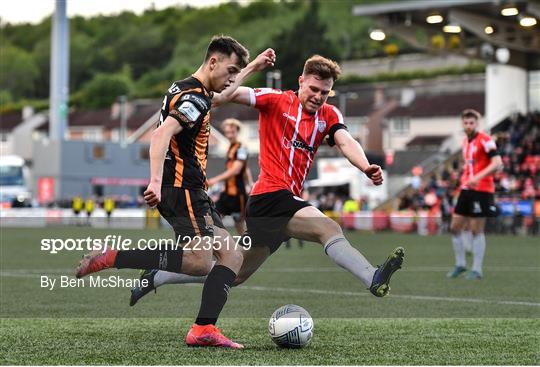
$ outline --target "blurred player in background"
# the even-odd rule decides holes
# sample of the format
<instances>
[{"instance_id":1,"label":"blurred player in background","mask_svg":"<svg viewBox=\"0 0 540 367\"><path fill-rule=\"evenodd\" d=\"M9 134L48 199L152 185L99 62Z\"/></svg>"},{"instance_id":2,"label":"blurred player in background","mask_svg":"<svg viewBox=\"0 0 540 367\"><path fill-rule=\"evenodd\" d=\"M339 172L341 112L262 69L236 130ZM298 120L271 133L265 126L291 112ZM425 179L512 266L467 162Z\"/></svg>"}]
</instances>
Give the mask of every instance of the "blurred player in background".
<instances>
[{"instance_id":1,"label":"blurred player in background","mask_svg":"<svg viewBox=\"0 0 540 367\"><path fill-rule=\"evenodd\" d=\"M334 83L341 73L340 67L333 61L317 55L306 61L303 72L299 79L299 90L295 92L267 88L259 89L240 87L228 98L219 98L213 103L220 104L230 101L254 107L259 110L260 150L259 162L261 171L248 200L246 215L247 232L253 243L250 249L243 251L244 260L234 285L240 284L250 277L283 242L292 237L322 244L327 255L337 264L350 272L364 283L374 296L383 297L388 293L390 279L393 273L401 267L405 249L397 247L379 268L373 267L364 256L349 243L338 224L300 197L304 183L318 148L326 137L330 146L336 146L343 155L377 185L381 185L383 180L381 167L369 163L361 146L348 132L339 109L326 103ZM186 282L194 282L191 276Z\"/></svg>"},{"instance_id":2,"label":"blurred player in background","mask_svg":"<svg viewBox=\"0 0 540 367\"><path fill-rule=\"evenodd\" d=\"M472 234L472 245L473 261L472 270L466 274L466 280L482 279L482 267L486 244L484 232L487 217L497 216L497 210L494 199L495 186L493 176L496 170L502 168L502 160L497 150L495 142L485 133L478 131L480 115L477 111L468 108L462 112L462 125L465 135L462 148L464 167L460 185L461 190L454 211L451 223L452 241L455 257L455 267L446 275L450 278L456 278L467 271L465 253L464 238L461 233L466 225Z\"/></svg>"},{"instance_id":3,"label":"blurred player in background","mask_svg":"<svg viewBox=\"0 0 540 367\"><path fill-rule=\"evenodd\" d=\"M230 37L221 36L211 39L203 64L191 77L173 83L164 98L159 126L152 134L150 149L150 183L144 194L145 202L152 207L157 206L160 213L173 227L178 245L155 250L141 249L122 251L107 249L104 253L100 250L90 253L79 264L77 278L108 268L158 269L193 275L208 275L204 284L198 317L185 339L189 346L216 346L234 348L243 348L243 346L228 339L215 326L219 315L226 302L230 288L242 264L242 254L237 247L229 245L235 243L225 229L213 204L206 194L206 169L210 123L210 110L214 93L231 94L249 74L273 64L275 57L274 50L267 49L248 65L249 52L239 43ZM194 245L202 239L212 245L215 238L220 243L219 248ZM212 256L218 258L212 267Z\"/></svg>"},{"instance_id":4,"label":"blurred player in background","mask_svg":"<svg viewBox=\"0 0 540 367\"><path fill-rule=\"evenodd\" d=\"M239 235L243 234L245 230L245 210L247 199L246 183L248 151L237 138L242 127L241 121L231 118L223 121L222 127L225 137L229 140L230 144L226 157L226 170L220 174L208 180L208 185L212 186L220 182L224 182L224 187L216 204L216 208L222 216L230 215L234 220L236 230Z\"/></svg>"}]
</instances>

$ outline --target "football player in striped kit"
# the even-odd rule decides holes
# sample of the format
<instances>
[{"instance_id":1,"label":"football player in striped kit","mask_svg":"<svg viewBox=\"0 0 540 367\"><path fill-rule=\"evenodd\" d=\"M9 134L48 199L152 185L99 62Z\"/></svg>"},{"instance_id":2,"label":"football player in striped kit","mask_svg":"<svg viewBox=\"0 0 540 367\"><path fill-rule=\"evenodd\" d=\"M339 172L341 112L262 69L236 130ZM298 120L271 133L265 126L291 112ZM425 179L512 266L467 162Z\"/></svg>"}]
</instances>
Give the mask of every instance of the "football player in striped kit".
<instances>
[{"instance_id":1,"label":"football player in striped kit","mask_svg":"<svg viewBox=\"0 0 540 367\"><path fill-rule=\"evenodd\" d=\"M383 180L381 167L369 162L360 144L348 133L342 114L336 107L326 103L334 83L342 71L337 63L316 54L305 62L303 72L298 80L300 89L285 91L267 88L257 89L240 87L226 99L219 98L213 99L213 105L232 102L254 107L259 111L260 151L260 175L249 196L246 211L247 234L252 242L252 246L243 252L244 261L234 283L238 285L248 279L283 242L290 238L294 238L320 243L326 253L334 262L354 275L377 297L382 297L389 293L389 284L392 274L401 267L404 256L404 248L396 247L383 264L375 267L346 239L340 226L306 201L301 198L301 192L318 148L326 140L330 146L336 146L340 153L367 176L376 185L381 185ZM137 300L152 289L134 289L131 294L137 294ZM202 282L202 278L186 277L185 283ZM166 283L153 281L154 286ZM176 275L174 283L181 283ZM162 278L159 271L155 279Z\"/></svg>"},{"instance_id":2,"label":"football player in striped kit","mask_svg":"<svg viewBox=\"0 0 540 367\"><path fill-rule=\"evenodd\" d=\"M488 134L479 131L480 113L472 109L465 109L461 116L463 129L465 133L462 149L464 164L460 185L461 190L453 214L451 223L452 241L455 258L455 267L446 275L450 278L456 278L467 271L462 231L467 223L472 236L473 265L471 271L467 273L465 277L470 280L481 279L483 275L482 268L486 245L484 230L487 217L497 216L497 210L494 199L495 188L493 174L503 166L502 161L495 143Z\"/></svg>"}]
</instances>

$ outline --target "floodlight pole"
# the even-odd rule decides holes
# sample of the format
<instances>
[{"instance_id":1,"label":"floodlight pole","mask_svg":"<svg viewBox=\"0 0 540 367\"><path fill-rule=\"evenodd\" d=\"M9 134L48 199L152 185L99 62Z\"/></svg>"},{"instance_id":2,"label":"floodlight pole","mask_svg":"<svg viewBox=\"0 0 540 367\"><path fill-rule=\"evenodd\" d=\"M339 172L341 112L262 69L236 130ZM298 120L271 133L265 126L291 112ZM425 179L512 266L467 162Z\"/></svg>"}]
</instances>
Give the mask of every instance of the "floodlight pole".
<instances>
[{"instance_id":1,"label":"floodlight pole","mask_svg":"<svg viewBox=\"0 0 540 367\"><path fill-rule=\"evenodd\" d=\"M127 137L128 139L127 132L127 95L123 95L119 97L120 117L120 132L119 136L120 144L124 149L127 145Z\"/></svg>"},{"instance_id":2,"label":"floodlight pole","mask_svg":"<svg viewBox=\"0 0 540 367\"><path fill-rule=\"evenodd\" d=\"M69 24L67 16L67 0L56 0L55 11L53 15L53 24L51 37L50 82L50 97L49 120L49 137L51 141L64 141L67 124L69 89Z\"/></svg>"}]
</instances>

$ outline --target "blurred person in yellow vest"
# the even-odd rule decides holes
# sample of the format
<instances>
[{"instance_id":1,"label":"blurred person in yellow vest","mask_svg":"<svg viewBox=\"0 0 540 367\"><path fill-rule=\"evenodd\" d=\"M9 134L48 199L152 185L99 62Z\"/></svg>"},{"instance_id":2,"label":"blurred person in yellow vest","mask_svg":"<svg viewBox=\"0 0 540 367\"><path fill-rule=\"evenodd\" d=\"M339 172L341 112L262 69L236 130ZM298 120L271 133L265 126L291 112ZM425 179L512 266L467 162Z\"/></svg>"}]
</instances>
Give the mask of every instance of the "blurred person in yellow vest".
<instances>
[{"instance_id":1,"label":"blurred person in yellow vest","mask_svg":"<svg viewBox=\"0 0 540 367\"><path fill-rule=\"evenodd\" d=\"M74 197L72 201L72 209L76 217L77 216L78 216L82 210L83 206L83 201L81 197L77 195L77 196Z\"/></svg>"},{"instance_id":2,"label":"blurred person in yellow vest","mask_svg":"<svg viewBox=\"0 0 540 367\"><path fill-rule=\"evenodd\" d=\"M106 213L107 217L107 223L110 224L110 219L112 215L112 213L115 208L115 201L111 198L109 197L104 200L103 207Z\"/></svg>"},{"instance_id":3,"label":"blurred person in yellow vest","mask_svg":"<svg viewBox=\"0 0 540 367\"><path fill-rule=\"evenodd\" d=\"M80 223L78 218L80 213L83 209L84 203L83 199L78 195L76 195L72 200L72 208L74 215L73 224L75 225L79 225L82 223Z\"/></svg>"},{"instance_id":4,"label":"blurred person in yellow vest","mask_svg":"<svg viewBox=\"0 0 540 367\"><path fill-rule=\"evenodd\" d=\"M85 202L85 210L87 214L87 218L88 220L87 224L90 225L90 218L94 210L94 206L95 204L93 199L92 198L88 198Z\"/></svg>"},{"instance_id":5,"label":"blurred person in yellow vest","mask_svg":"<svg viewBox=\"0 0 540 367\"><path fill-rule=\"evenodd\" d=\"M348 198L343 205L343 213L350 214L358 212L360 209L359 202L351 198Z\"/></svg>"}]
</instances>

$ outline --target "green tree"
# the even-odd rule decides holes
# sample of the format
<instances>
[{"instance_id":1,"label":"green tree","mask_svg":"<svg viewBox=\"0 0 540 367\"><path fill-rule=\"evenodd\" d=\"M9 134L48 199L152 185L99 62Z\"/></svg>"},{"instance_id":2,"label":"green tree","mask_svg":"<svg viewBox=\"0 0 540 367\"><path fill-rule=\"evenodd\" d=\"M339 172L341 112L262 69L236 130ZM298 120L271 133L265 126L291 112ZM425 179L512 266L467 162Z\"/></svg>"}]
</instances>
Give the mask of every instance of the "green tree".
<instances>
[{"instance_id":1,"label":"green tree","mask_svg":"<svg viewBox=\"0 0 540 367\"><path fill-rule=\"evenodd\" d=\"M70 90L77 91L87 81L91 79L94 73L93 65L94 59L94 39L86 34L79 32L72 32L70 39L70 73L69 78Z\"/></svg>"},{"instance_id":2,"label":"green tree","mask_svg":"<svg viewBox=\"0 0 540 367\"><path fill-rule=\"evenodd\" d=\"M118 96L125 95L129 95L131 90L132 82L128 76L123 73L109 74L99 73L89 82L84 85L81 91L81 98L79 102L82 108L97 108L108 107L116 100Z\"/></svg>"},{"instance_id":3,"label":"green tree","mask_svg":"<svg viewBox=\"0 0 540 367\"><path fill-rule=\"evenodd\" d=\"M36 87L34 92L35 98L46 98L49 96L50 88L50 54L51 50L50 35L49 37L45 37L36 43L32 52L32 56L38 68L38 74L36 82Z\"/></svg>"},{"instance_id":4,"label":"green tree","mask_svg":"<svg viewBox=\"0 0 540 367\"><path fill-rule=\"evenodd\" d=\"M0 89L8 90L15 99L23 97L34 97L33 92L34 92L35 82L39 72L38 68L31 54L24 50L15 46L8 44L3 44L0 50Z\"/></svg>"},{"instance_id":5,"label":"green tree","mask_svg":"<svg viewBox=\"0 0 540 367\"><path fill-rule=\"evenodd\" d=\"M308 8L303 17L296 22L290 29L284 31L276 37L272 43L274 45L277 55L276 69L282 70L282 89L293 89L297 88L298 84L297 80L302 71L305 60L314 54L318 54L330 58L335 59L339 56L335 46L332 42L325 38L326 30L326 25L321 20L319 14L319 2L314 0L309 3Z\"/></svg>"}]
</instances>

